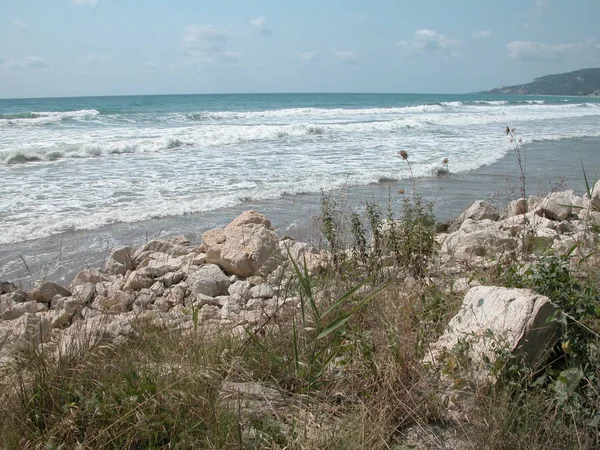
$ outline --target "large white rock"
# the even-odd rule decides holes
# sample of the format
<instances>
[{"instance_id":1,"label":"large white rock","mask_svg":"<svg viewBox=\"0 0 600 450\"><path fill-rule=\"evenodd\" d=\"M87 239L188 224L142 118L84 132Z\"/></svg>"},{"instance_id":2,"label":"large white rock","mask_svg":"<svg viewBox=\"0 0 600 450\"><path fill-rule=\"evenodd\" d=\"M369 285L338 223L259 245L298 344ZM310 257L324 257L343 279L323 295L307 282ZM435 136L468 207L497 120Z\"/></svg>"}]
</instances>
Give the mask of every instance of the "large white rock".
<instances>
[{"instance_id":1,"label":"large white rock","mask_svg":"<svg viewBox=\"0 0 600 450\"><path fill-rule=\"evenodd\" d=\"M83 269L77 274L73 280L70 285L70 289L73 293L74 288L80 285L87 283L97 284L98 283L108 281L107 277L97 269Z\"/></svg>"},{"instance_id":2,"label":"large white rock","mask_svg":"<svg viewBox=\"0 0 600 450\"><path fill-rule=\"evenodd\" d=\"M470 219L477 221L486 220L496 221L501 216L495 206L486 201L475 201L475 202L469 206L449 228L448 231L453 232L459 229L465 220Z\"/></svg>"},{"instance_id":3,"label":"large white rock","mask_svg":"<svg viewBox=\"0 0 600 450\"><path fill-rule=\"evenodd\" d=\"M224 295L228 293L228 288L231 284L228 276L224 274L220 267L214 264L208 264L189 274L188 277L187 282L190 288L192 295L203 294L211 297L215 297L219 295Z\"/></svg>"},{"instance_id":4,"label":"large white rock","mask_svg":"<svg viewBox=\"0 0 600 450\"><path fill-rule=\"evenodd\" d=\"M3 295L0 299L0 320L13 320L18 318L22 316L27 313L35 314L38 309L38 303L35 301L20 302L16 302L8 295Z\"/></svg>"},{"instance_id":5,"label":"large white rock","mask_svg":"<svg viewBox=\"0 0 600 450\"><path fill-rule=\"evenodd\" d=\"M430 354L424 359L435 367L443 369L449 355L463 353L457 357L466 357L471 361L471 375L475 381L489 381L493 379L490 369L502 351L508 351L518 356L522 362L531 367L535 367L543 362L558 339L558 327L552 323L548 323L548 319L556 309L548 298L526 289L512 289L490 286L477 286L471 288L465 296L460 310L450 322L445 333L432 345Z\"/></svg>"},{"instance_id":6,"label":"large white rock","mask_svg":"<svg viewBox=\"0 0 600 450\"><path fill-rule=\"evenodd\" d=\"M15 350L25 350L46 342L50 339L51 326L48 320L40 315L28 313L14 320L0 322L0 354L9 352Z\"/></svg>"},{"instance_id":7,"label":"large white rock","mask_svg":"<svg viewBox=\"0 0 600 450\"><path fill-rule=\"evenodd\" d=\"M134 252L134 249L130 247L122 247L113 251L109 259L106 264L106 272L113 275L125 275L128 270L132 270L134 265L134 260L133 256Z\"/></svg>"},{"instance_id":8,"label":"large white rock","mask_svg":"<svg viewBox=\"0 0 600 450\"><path fill-rule=\"evenodd\" d=\"M270 222L265 216L254 211L246 211L239 216L223 229L210 230L203 234L204 247L206 248L207 262L218 265L229 274L233 274L245 278L255 275L262 270L268 272L276 268L281 259L278 239L271 226Z\"/></svg>"},{"instance_id":9,"label":"large white rock","mask_svg":"<svg viewBox=\"0 0 600 450\"><path fill-rule=\"evenodd\" d=\"M599 211L600 211L600 179L595 185L592 191L592 196L590 200L591 205L592 209Z\"/></svg>"},{"instance_id":10,"label":"large white rock","mask_svg":"<svg viewBox=\"0 0 600 450\"><path fill-rule=\"evenodd\" d=\"M582 202L580 200L575 194L573 190L567 190L569 191L556 192L550 193L540 204L535 211L537 215L556 221L561 221L567 219L571 215L573 210L572 205Z\"/></svg>"},{"instance_id":11,"label":"large white rock","mask_svg":"<svg viewBox=\"0 0 600 450\"><path fill-rule=\"evenodd\" d=\"M440 253L445 254L460 259L468 259L474 256L478 256L482 257L497 253L511 250L517 248L517 242L508 232L498 229L495 222L489 220L475 221L471 219L466 219L459 230L448 235L441 246Z\"/></svg>"}]
</instances>

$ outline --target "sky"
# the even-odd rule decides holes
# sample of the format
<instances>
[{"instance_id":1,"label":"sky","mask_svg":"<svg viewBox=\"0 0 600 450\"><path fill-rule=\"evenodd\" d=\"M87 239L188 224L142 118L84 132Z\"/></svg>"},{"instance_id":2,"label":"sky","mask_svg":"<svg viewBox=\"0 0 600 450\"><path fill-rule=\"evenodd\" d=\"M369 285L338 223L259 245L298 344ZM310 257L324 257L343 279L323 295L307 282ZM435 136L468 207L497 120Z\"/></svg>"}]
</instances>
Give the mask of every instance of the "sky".
<instances>
[{"instance_id":1,"label":"sky","mask_svg":"<svg viewBox=\"0 0 600 450\"><path fill-rule=\"evenodd\" d=\"M543 75L600 66L600 1L596 0L336 0L216 0L0 0L0 98L199 93L332 92L465 93L523 83Z\"/></svg>"}]
</instances>

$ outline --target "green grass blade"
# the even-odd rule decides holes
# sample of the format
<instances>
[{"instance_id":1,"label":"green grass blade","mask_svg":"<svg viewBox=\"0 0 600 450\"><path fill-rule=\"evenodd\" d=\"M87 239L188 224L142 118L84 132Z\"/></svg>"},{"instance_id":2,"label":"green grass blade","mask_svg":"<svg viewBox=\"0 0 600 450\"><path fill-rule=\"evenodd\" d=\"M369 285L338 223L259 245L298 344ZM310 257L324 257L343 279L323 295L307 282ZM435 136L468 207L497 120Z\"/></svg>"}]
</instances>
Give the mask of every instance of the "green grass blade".
<instances>
[{"instance_id":1,"label":"green grass blade","mask_svg":"<svg viewBox=\"0 0 600 450\"><path fill-rule=\"evenodd\" d=\"M585 169L583 163L583 161L581 161L581 165L586 188L586 192L589 198L591 199L592 195L592 190L590 187L589 181L588 181Z\"/></svg>"}]
</instances>

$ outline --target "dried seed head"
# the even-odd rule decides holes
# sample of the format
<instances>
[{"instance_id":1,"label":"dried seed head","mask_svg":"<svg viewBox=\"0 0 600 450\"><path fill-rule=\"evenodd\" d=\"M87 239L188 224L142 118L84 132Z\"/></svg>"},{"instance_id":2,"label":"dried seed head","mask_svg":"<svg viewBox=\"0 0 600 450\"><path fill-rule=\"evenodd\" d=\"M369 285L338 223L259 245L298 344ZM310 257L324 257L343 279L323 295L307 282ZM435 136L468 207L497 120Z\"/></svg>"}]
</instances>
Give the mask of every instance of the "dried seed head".
<instances>
[{"instance_id":1,"label":"dried seed head","mask_svg":"<svg viewBox=\"0 0 600 450\"><path fill-rule=\"evenodd\" d=\"M448 158L444 158L442 162L443 165L447 165L448 163Z\"/></svg>"},{"instance_id":2,"label":"dried seed head","mask_svg":"<svg viewBox=\"0 0 600 450\"><path fill-rule=\"evenodd\" d=\"M404 150L402 150L398 152L398 154L403 160L407 160L408 158L408 153Z\"/></svg>"},{"instance_id":3,"label":"dried seed head","mask_svg":"<svg viewBox=\"0 0 600 450\"><path fill-rule=\"evenodd\" d=\"M398 192L398 194L403 195L405 193L405 189L399 189Z\"/></svg>"}]
</instances>

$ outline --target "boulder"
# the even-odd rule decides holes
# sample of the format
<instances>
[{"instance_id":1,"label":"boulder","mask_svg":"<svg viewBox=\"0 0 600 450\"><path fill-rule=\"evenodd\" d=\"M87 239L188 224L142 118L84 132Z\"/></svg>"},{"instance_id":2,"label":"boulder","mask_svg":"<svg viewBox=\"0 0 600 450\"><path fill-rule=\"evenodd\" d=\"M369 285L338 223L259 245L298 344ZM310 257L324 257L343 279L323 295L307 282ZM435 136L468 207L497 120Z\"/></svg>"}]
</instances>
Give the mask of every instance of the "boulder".
<instances>
[{"instance_id":1,"label":"boulder","mask_svg":"<svg viewBox=\"0 0 600 450\"><path fill-rule=\"evenodd\" d=\"M230 279L221 269L218 265L212 264L208 264L189 274L188 277L187 282L193 295L202 294L212 297L224 294L227 294L230 283Z\"/></svg>"},{"instance_id":2,"label":"boulder","mask_svg":"<svg viewBox=\"0 0 600 450\"><path fill-rule=\"evenodd\" d=\"M40 315L28 313L14 320L0 322L0 353L4 353L16 350L26 350L41 344L49 341L51 328L49 321L44 317Z\"/></svg>"},{"instance_id":3,"label":"boulder","mask_svg":"<svg viewBox=\"0 0 600 450\"><path fill-rule=\"evenodd\" d=\"M151 287L154 283L154 279L150 277L143 273L141 268L138 272L135 270L129 273L125 280L123 287L123 291L138 291L143 288L147 288Z\"/></svg>"},{"instance_id":4,"label":"boulder","mask_svg":"<svg viewBox=\"0 0 600 450\"><path fill-rule=\"evenodd\" d=\"M13 320L18 318L22 316L27 313L35 314L38 309L38 303L35 301L20 302L18 303L14 301L10 295L3 295L0 300L0 320Z\"/></svg>"},{"instance_id":5,"label":"boulder","mask_svg":"<svg viewBox=\"0 0 600 450\"><path fill-rule=\"evenodd\" d=\"M122 247L113 251L108 261L107 261L105 269L107 273L114 275L125 275L128 270L132 270L134 265L134 260L133 256L134 252L134 249L130 247Z\"/></svg>"},{"instance_id":6,"label":"boulder","mask_svg":"<svg viewBox=\"0 0 600 450\"><path fill-rule=\"evenodd\" d=\"M528 213L528 203L526 199L520 198L521 199L514 200L508 205L505 211L504 218L508 218Z\"/></svg>"},{"instance_id":7,"label":"boulder","mask_svg":"<svg viewBox=\"0 0 600 450\"><path fill-rule=\"evenodd\" d=\"M458 230L466 219L471 219L476 221L487 220L496 221L501 216L495 206L488 202L482 201L476 201L468 207L454 223L450 226L448 230L450 233Z\"/></svg>"},{"instance_id":8,"label":"boulder","mask_svg":"<svg viewBox=\"0 0 600 450\"><path fill-rule=\"evenodd\" d=\"M274 297L275 293L273 289L270 285L265 283L254 286L250 290L250 295L252 299L261 298L269 298Z\"/></svg>"},{"instance_id":9,"label":"boulder","mask_svg":"<svg viewBox=\"0 0 600 450\"><path fill-rule=\"evenodd\" d=\"M96 294L95 285L91 282L87 282L85 283L76 285L72 290L72 296L79 301L81 305L86 305L92 302Z\"/></svg>"},{"instance_id":10,"label":"boulder","mask_svg":"<svg viewBox=\"0 0 600 450\"><path fill-rule=\"evenodd\" d=\"M572 205L578 202L578 198L572 190L557 192L550 193L540 204L536 209L535 213L540 216L547 218L554 221L562 221L568 218L573 213Z\"/></svg>"},{"instance_id":11,"label":"boulder","mask_svg":"<svg viewBox=\"0 0 600 450\"><path fill-rule=\"evenodd\" d=\"M97 269L84 269L79 272L72 281L70 285L70 290L73 291L75 287L83 284L88 283L96 284L101 282L108 281L107 277Z\"/></svg>"},{"instance_id":12,"label":"boulder","mask_svg":"<svg viewBox=\"0 0 600 450\"><path fill-rule=\"evenodd\" d=\"M179 238L174 238L168 241L154 240L149 242L136 252L136 260L138 254L145 252L159 252L174 257L182 256L192 252L192 249L189 247L190 241L183 237L177 237Z\"/></svg>"},{"instance_id":13,"label":"boulder","mask_svg":"<svg viewBox=\"0 0 600 450\"><path fill-rule=\"evenodd\" d=\"M207 262L218 265L229 274L233 274L245 278L255 275L260 271L268 272L276 267L280 261L279 242L269 220L264 216L254 211L246 211L239 216L223 229L210 230L203 234L203 241L206 248Z\"/></svg>"},{"instance_id":14,"label":"boulder","mask_svg":"<svg viewBox=\"0 0 600 450\"><path fill-rule=\"evenodd\" d=\"M33 300L44 303L50 303L55 295L59 295L65 297L71 296L71 292L59 285L53 282L45 282L38 288L30 291L30 296Z\"/></svg>"},{"instance_id":15,"label":"boulder","mask_svg":"<svg viewBox=\"0 0 600 450\"><path fill-rule=\"evenodd\" d=\"M9 294L18 290L17 286L15 284L8 282L0 282L0 295L7 294Z\"/></svg>"},{"instance_id":16,"label":"boulder","mask_svg":"<svg viewBox=\"0 0 600 450\"><path fill-rule=\"evenodd\" d=\"M449 355L459 358L467 358L470 362L470 374L473 381L485 382L493 379L495 374L489 372L500 355L505 351L513 353L526 365L534 368L545 362L548 353L557 341L559 330L556 324L547 322L556 309L548 298L526 289L512 289L490 286L477 286L471 288L465 296L460 311L451 320L445 333L432 345L431 350L425 361L443 370L447 368Z\"/></svg>"},{"instance_id":17,"label":"boulder","mask_svg":"<svg viewBox=\"0 0 600 450\"><path fill-rule=\"evenodd\" d=\"M228 287L228 291L229 295L233 302L240 304L244 304L250 297L250 283L247 281L237 281Z\"/></svg>"},{"instance_id":18,"label":"boulder","mask_svg":"<svg viewBox=\"0 0 600 450\"><path fill-rule=\"evenodd\" d=\"M593 210L600 211L600 179L595 185L592 191L591 199L590 200L590 204Z\"/></svg>"},{"instance_id":19,"label":"boulder","mask_svg":"<svg viewBox=\"0 0 600 450\"><path fill-rule=\"evenodd\" d=\"M166 253L158 252L148 253L137 269L139 270L144 269L144 272L149 276L156 278L170 272L176 272L180 270L184 262L182 258L178 257L173 257Z\"/></svg>"},{"instance_id":20,"label":"boulder","mask_svg":"<svg viewBox=\"0 0 600 450\"><path fill-rule=\"evenodd\" d=\"M476 222L471 219L466 219L459 230L448 235L441 246L440 253L452 256L458 259L468 259L474 256L488 256L492 254L511 250L517 248L517 241L507 232L501 230L490 220L484 220Z\"/></svg>"}]
</instances>

